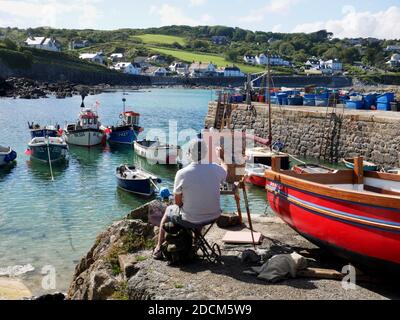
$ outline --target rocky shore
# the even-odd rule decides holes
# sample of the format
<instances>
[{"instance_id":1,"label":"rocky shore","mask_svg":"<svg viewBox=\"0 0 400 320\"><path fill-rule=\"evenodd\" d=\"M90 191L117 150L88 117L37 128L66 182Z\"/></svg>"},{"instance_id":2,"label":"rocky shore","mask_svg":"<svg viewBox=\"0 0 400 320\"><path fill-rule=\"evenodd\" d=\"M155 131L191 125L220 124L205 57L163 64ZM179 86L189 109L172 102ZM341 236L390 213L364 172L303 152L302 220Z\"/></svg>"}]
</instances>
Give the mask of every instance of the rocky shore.
<instances>
[{"instance_id":1,"label":"rocky shore","mask_svg":"<svg viewBox=\"0 0 400 320\"><path fill-rule=\"evenodd\" d=\"M26 99L34 99L47 98L51 96L61 99L74 96L75 95L80 95L82 91L84 91L91 95L97 94L110 87L107 85L99 85L90 87L68 82L68 81L53 83L35 81L30 79L22 78L16 78L12 77L7 79L0 79L0 97L4 97Z\"/></svg>"},{"instance_id":2,"label":"rocky shore","mask_svg":"<svg viewBox=\"0 0 400 320\"><path fill-rule=\"evenodd\" d=\"M399 298L395 290L381 283L365 281L358 277L356 289L346 290L340 281L340 272L346 262L337 259L317 248L296 233L277 218L262 216L255 218L253 222L255 230L262 233L264 237L262 244L257 247L256 253L260 255L260 259L265 259L277 254L297 252L306 258L309 268L327 268L331 270L328 277L314 276L306 272L297 276L274 284L260 279L248 272L250 266L259 265L259 261L245 259L244 252L249 252L250 246L241 246L225 245L220 241L227 230L214 226L207 236L208 241L220 244L222 251L222 264L214 264L201 260L179 267L172 267L166 262L153 260L151 256L157 229L146 222L149 212L162 205L157 202L153 202L134 211L123 220L116 222L98 237L95 244L77 266L73 280L66 298L75 300L86 299L117 299L121 300L166 299L307 299L376 299ZM228 230L242 230L246 226L235 226Z\"/></svg>"}]
</instances>

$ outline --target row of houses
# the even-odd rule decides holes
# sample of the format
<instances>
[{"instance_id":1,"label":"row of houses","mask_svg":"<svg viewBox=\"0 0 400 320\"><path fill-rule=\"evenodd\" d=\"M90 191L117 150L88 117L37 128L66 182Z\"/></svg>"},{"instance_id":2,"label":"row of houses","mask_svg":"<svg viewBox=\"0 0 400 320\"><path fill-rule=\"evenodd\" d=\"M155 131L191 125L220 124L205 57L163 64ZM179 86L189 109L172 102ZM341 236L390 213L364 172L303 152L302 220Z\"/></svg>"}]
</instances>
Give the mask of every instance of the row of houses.
<instances>
[{"instance_id":1,"label":"row of houses","mask_svg":"<svg viewBox=\"0 0 400 320\"><path fill-rule=\"evenodd\" d=\"M149 57L137 57L131 62L125 61L125 56L121 53L114 53L107 57L101 52L95 53L83 53L78 57L89 62L105 65L107 58L112 64L109 68L114 70L133 75L147 75L158 76L175 75L189 77L244 77L245 75L237 66L228 66L221 68L217 68L217 66L210 62L211 63L193 62L191 65L178 61L173 62L168 68L156 66L152 63L166 63L163 57L156 55Z\"/></svg>"},{"instance_id":2,"label":"row of houses","mask_svg":"<svg viewBox=\"0 0 400 320\"><path fill-rule=\"evenodd\" d=\"M277 55L270 56L269 59L267 55L262 53L262 54L254 56L255 55L246 55L242 58L246 63L258 65L267 65L268 63L272 66L285 66L289 67L292 66L292 63L288 61Z\"/></svg>"},{"instance_id":3,"label":"row of houses","mask_svg":"<svg viewBox=\"0 0 400 320\"><path fill-rule=\"evenodd\" d=\"M304 65L304 70L305 68L306 73L317 73L328 74L339 73L343 71L343 63L338 60L340 59L332 59L328 60L318 59L315 57L311 57L313 58L308 59Z\"/></svg>"}]
</instances>

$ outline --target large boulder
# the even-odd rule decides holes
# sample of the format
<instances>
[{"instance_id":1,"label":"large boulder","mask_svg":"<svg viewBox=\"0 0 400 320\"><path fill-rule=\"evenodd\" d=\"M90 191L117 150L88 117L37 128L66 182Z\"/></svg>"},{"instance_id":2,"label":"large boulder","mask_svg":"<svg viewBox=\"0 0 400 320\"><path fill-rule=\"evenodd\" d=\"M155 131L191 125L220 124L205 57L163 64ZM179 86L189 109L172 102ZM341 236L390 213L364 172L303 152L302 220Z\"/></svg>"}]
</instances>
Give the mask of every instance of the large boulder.
<instances>
[{"instance_id":1,"label":"large boulder","mask_svg":"<svg viewBox=\"0 0 400 320\"><path fill-rule=\"evenodd\" d=\"M129 272L131 276L133 271L132 266L124 265L120 267L121 256L128 254L133 254L154 246L154 236L153 227L139 220L132 220L126 219L114 223L104 232L98 236L95 244L84 258L80 262L76 268L72 283L68 292L68 299L80 299L98 300L109 299L117 289L120 283L125 277L124 272Z\"/></svg>"}]
</instances>

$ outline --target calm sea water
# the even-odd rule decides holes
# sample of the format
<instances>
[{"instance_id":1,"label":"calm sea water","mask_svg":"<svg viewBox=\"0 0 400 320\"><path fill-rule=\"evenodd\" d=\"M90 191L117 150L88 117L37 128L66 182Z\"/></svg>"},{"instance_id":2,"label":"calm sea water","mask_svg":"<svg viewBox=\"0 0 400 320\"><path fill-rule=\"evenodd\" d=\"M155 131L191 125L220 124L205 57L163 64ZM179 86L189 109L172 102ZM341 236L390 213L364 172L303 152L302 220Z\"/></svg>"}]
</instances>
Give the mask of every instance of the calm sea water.
<instances>
[{"instance_id":1,"label":"calm sea water","mask_svg":"<svg viewBox=\"0 0 400 320\"><path fill-rule=\"evenodd\" d=\"M70 158L67 165L54 167L55 182L51 181L50 172L46 165L31 163L29 157L24 154L30 137L26 122L33 121L43 124L64 124L75 120L79 111L81 97L75 97L64 100L58 100L54 98L35 100L0 99L0 144L10 146L19 153L16 167L6 170L0 170L0 269L10 266L32 264L36 270L22 277L35 294L43 293L41 271L44 266L55 266L58 292L66 290L72 277L75 265L93 244L97 234L114 221L120 219L133 209L149 201L126 193L117 189L114 176L115 168L122 163L137 163L161 177L163 181L162 186L172 187L176 169L158 165L151 166L141 159L136 157L131 147L114 147L108 146L90 149L78 147L70 147ZM203 126L209 100L215 97L215 92L207 90L168 89L154 89L141 92L130 92L124 97L122 92L108 93L87 97L86 102L88 106L100 101L99 114L103 124L111 125L116 123L122 107L121 98L126 97L128 106L141 114L141 125L145 127L144 135L152 128L168 129L170 120L177 121L178 132L191 129L199 131ZM250 187L249 194L252 213L263 213L266 207L264 190ZM234 211L234 201L229 197L224 197L221 202L224 210Z\"/></svg>"}]
</instances>

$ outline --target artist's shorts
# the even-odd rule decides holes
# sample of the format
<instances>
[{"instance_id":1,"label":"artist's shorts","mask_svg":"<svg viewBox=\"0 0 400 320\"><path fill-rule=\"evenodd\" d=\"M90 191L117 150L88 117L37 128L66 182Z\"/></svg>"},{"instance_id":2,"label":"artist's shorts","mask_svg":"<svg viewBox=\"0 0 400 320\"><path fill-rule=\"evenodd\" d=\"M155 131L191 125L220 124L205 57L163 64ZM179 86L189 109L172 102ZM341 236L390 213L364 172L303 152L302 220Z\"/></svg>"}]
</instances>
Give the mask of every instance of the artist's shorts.
<instances>
[{"instance_id":1,"label":"artist's shorts","mask_svg":"<svg viewBox=\"0 0 400 320\"><path fill-rule=\"evenodd\" d=\"M169 221L175 224L180 225L182 224L182 217L180 212L180 208L176 205L170 205L172 206L168 206L166 210L167 216Z\"/></svg>"}]
</instances>

